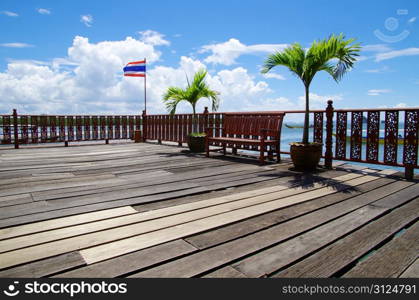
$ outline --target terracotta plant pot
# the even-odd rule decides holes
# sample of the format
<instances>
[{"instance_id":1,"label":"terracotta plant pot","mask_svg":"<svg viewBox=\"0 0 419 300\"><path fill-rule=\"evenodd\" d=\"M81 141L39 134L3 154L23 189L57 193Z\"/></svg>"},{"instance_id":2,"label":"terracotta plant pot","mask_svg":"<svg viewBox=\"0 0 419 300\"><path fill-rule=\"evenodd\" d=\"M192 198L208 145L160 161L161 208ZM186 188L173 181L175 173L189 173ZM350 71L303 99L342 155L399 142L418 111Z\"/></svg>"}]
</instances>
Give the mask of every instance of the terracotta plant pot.
<instances>
[{"instance_id":1,"label":"terracotta plant pot","mask_svg":"<svg viewBox=\"0 0 419 300\"><path fill-rule=\"evenodd\" d=\"M200 136L193 136L189 135L188 138L188 145L191 152L196 153L205 152L205 137L204 135Z\"/></svg>"},{"instance_id":2,"label":"terracotta plant pot","mask_svg":"<svg viewBox=\"0 0 419 300\"><path fill-rule=\"evenodd\" d=\"M291 158L293 162L295 169L299 171L308 171L315 170L320 160L322 152L322 148L323 144L319 143L311 143L307 144L299 143L291 143L290 146Z\"/></svg>"}]
</instances>

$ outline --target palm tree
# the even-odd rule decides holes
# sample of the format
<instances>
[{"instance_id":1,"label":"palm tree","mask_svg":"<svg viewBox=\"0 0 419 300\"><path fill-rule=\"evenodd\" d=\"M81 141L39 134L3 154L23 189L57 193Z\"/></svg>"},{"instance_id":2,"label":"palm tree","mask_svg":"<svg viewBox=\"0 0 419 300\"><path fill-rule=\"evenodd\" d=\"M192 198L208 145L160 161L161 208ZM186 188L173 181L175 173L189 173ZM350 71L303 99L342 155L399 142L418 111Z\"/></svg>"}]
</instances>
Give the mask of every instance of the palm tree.
<instances>
[{"instance_id":1,"label":"palm tree","mask_svg":"<svg viewBox=\"0 0 419 300\"><path fill-rule=\"evenodd\" d=\"M175 114L177 106L180 102L185 101L190 103L192 107L193 111L193 131L195 134L196 128L196 105L198 101L202 98L207 98L211 100L212 108L213 112L217 110L219 105L219 99L218 97L219 93L215 91L210 89L208 85L204 81L208 71L202 69L195 73L192 83L191 84L187 78L188 85L186 89L184 89L177 87L169 87L166 93L164 94L163 99L170 114Z\"/></svg>"},{"instance_id":2,"label":"palm tree","mask_svg":"<svg viewBox=\"0 0 419 300\"><path fill-rule=\"evenodd\" d=\"M361 48L359 43L354 44L354 39L345 39L344 34L332 35L327 39L319 41L314 41L309 49L303 49L300 44L296 43L280 52L273 53L265 60L262 73L266 73L276 66L286 66L294 74L298 76L303 82L305 89L305 112L304 127L302 143L308 145L309 119L309 88L312 81L317 72L321 71L325 71L330 74L335 81L339 82L347 71L351 69Z\"/></svg>"}]
</instances>

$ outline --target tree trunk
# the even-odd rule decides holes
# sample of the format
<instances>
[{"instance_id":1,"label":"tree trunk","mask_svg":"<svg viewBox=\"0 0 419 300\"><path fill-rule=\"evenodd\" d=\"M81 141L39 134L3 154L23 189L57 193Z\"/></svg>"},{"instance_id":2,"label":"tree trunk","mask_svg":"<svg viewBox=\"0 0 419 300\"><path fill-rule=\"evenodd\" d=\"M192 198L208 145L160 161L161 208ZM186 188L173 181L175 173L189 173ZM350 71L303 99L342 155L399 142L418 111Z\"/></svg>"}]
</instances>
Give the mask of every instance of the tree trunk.
<instances>
[{"instance_id":1,"label":"tree trunk","mask_svg":"<svg viewBox=\"0 0 419 300\"><path fill-rule=\"evenodd\" d=\"M197 128L195 127L197 127L196 124L197 123L196 120L196 110L195 105L192 105L193 109L192 124L192 133L196 133Z\"/></svg>"},{"instance_id":2,"label":"tree trunk","mask_svg":"<svg viewBox=\"0 0 419 300\"><path fill-rule=\"evenodd\" d=\"M309 86L305 86L305 97L306 101L305 114L304 123L303 136L302 143L307 144L308 144L309 140L308 141L309 131Z\"/></svg>"}]
</instances>

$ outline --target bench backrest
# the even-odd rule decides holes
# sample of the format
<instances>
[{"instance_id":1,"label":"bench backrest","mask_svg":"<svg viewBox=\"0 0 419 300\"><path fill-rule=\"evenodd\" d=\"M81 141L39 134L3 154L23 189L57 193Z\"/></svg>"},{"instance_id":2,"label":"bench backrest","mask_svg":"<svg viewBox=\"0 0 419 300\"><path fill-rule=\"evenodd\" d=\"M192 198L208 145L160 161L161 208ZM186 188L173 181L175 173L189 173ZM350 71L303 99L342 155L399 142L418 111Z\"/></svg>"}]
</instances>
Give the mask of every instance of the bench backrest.
<instances>
[{"instance_id":1,"label":"bench backrest","mask_svg":"<svg viewBox=\"0 0 419 300\"><path fill-rule=\"evenodd\" d=\"M284 113L225 113L223 121L223 136L260 136L262 129L268 129L267 137L279 139L281 130Z\"/></svg>"}]
</instances>

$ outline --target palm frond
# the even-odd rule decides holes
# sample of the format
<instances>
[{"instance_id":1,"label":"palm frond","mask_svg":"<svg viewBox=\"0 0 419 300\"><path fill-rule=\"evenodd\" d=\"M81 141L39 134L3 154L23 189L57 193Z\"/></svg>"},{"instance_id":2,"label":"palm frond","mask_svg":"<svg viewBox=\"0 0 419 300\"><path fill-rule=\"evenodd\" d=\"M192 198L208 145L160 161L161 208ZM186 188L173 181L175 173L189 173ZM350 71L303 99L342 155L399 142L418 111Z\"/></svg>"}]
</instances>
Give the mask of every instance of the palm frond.
<instances>
[{"instance_id":1,"label":"palm frond","mask_svg":"<svg viewBox=\"0 0 419 300\"><path fill-rule=\"evenodd\" d=\"M163 100L166 106L166 108L170 114L174 114L176 111L177 106L181 101L186 100L187 102L187 95L185 90L177 87L169 87L167 91L163 96Z\"/></svg>"},{"instance_id":2,"label":"palm frond","mask_svg":"<svg viewBox=\"0 0 419 300\"><path fill-rule=\"evenodd\" d=\"M212 110L215 111L218 109L219 103L219 99L218 97L219 93L211 89L205 82L205 78L208 72L204 70L199 70L194 76L192 82L189 82L188 76L187 79L188 84L187 88L183 89L176 87L169 87L167 91L163 97L167 110L173 115L176 111L177 105L182 101L189 102L192 106L195 114L195 108L198 101L202 98L206 98L210 99L212 106Z\"/></svg>"},{"instance_id":3,"label":"palm frond","mask_svg":"<svg viewBox=\"0 0 419 300\"><path fill-rule=\"evenodd\" d=\"M281 52L277 52L268 56L268 57L265 61L261 72L266 73L270 71L273 67L278 66L283 66L288 67L290 71L296 75L301 78L303 71L303 65L305 58L305 53L303 48L297 43L296 43L288 47Z\"/></svg>"},{"instance_id":4,"label":"palm frond","mask_svg":"<svg viewBox=\"0 0 419 300\"><path fill-rule=\"evenodd\" d=\"M306 86L309 86L315 75L319 71L326 71L332 76L335 81L341 80L344 74L352 68L361 47L359 43L354 44L355 39L349 39L345 40L345 36L342 34L336 35L332 34L329 38L318 41L314 41L309 49L305 50L298 44L294 44L280 52L269 55L265 62L261 72L266 73L276 66L284 66L288 67L290 71L300 77Z\"/></svg>"}]
</instances>

